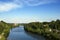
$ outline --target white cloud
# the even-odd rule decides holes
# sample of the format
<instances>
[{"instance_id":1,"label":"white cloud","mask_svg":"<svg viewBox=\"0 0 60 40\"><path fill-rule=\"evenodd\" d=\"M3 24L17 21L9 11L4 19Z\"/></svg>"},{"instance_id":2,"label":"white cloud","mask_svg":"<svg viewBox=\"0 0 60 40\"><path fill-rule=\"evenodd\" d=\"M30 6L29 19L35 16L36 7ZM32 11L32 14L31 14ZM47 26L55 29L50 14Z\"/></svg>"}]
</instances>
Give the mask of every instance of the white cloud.
<instances>
[{"instance_id":1,"label":"white cloud","mask_svg":"<svg viewBox=\"0 0 60 40\"><path fill-rule=\"evenodd\" d=\"M12 9L14 9L18 7L19 7L19 5L12 3L0 3L0 12L3 11L8 11Z\"/></svg>"},{"instance_id":2,"label":"white cloud","mask_svg":"<svg viewBox=\"0 0 60 40\"><path fill-rule=\"evenodd\" d=\"M59 0L17 0L14 2L18 2L18 3L22 1L25 5L30 6L36 6L46 4L50 3L54 3Z\"/></svg>"},{"instance_id":3,"label":"white cloud","mask_svg":"<svg viewBox=\"0 0 60 40\"><path fill-rule=\"evenodd\" d=\"M16 8L20 8L24 6L36 6L46 4L51 3L53 3L59 0L12 0L12 2L7 3L9 2L0 2L0 12L9 11Z\"/></svg>"},{"instance_id":4,"label":"white cloud","mask_svg":"<svg viewBox=\"0 0 60 40\"><path fill-rule=\"evenodd\" d=\"M14 17L14 18L0 18L0 22L2 20L8 23L29 23L29 22L36 22L40 20L37 18L37 19L36 18L18 18L18 17ZM27 20L26 20L27 19ZM38 19L38 20L37 19Z\"/></svg>"}]
</instances>

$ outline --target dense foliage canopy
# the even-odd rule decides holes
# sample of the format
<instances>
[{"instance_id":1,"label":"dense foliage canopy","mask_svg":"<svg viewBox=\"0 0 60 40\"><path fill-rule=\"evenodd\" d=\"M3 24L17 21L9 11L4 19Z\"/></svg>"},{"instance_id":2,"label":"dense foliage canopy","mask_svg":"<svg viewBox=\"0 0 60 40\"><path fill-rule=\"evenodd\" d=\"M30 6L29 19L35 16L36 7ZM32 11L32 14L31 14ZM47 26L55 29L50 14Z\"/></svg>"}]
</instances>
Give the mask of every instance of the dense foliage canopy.
<instances>
[{"instance_id":1,"label":"dense foliage canopy","mask_svg":"<svg viewBox=\"0 0 60 40\"><path fill-rule=\"evenodd\" d=\"M14 24L7 23L3 21L0 21L0 38L1 36L0 40L6 40L7 36L8 37L10 30L10 29L15 27Z\"/></svg>"},{"instance_id":2,"label":"dense foliage canopy","mask_svg":"<svg viewBox=\"0 0 60 40\"><path fill-rule=\"evenodd\" d=\"M48 39L49 40L60 40L60 20L55 20L57 21L45 22L33 22L25 25L24 29L28 32L34 33L35 34L42 35Z\"/></svg>"}]
</instances>

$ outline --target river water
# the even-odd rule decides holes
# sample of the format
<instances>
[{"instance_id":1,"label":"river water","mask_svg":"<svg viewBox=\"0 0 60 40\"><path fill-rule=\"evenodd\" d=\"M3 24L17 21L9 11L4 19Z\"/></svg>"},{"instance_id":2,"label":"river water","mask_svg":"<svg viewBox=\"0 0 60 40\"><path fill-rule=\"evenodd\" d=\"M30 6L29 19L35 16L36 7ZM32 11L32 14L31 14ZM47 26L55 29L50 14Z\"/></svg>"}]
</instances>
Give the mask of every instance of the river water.
<instances>
[{"instance_id":1,"label":"river water","mask_svg":"<svg viewBox=\"0 0 60 40\"><path fill-rule=\"evenodd\" d=\"M24 26L20 26L15 28L14 28L10 30L10 33L7 39L8 40L45 40L45 38L44 37L33 34L25 32L24 30Z\"/></svg>"}]
</instances>

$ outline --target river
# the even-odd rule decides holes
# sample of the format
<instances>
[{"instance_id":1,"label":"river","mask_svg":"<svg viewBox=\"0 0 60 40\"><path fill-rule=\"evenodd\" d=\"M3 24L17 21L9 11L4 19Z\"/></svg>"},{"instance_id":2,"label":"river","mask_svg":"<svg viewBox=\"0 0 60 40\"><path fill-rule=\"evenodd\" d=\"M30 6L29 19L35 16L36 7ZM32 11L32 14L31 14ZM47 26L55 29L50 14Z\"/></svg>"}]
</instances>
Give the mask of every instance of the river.
<instances>
[{"instance_id":1,"label":"river","mask_svg":"<svg viewBox=\"0 0 60 40\"><path fill-rule=\"evenodd\" d=\"M45 38L44 37L33 34L25 32L24 30L24 26L20 26L15 28L14 28L10 30L10 33L7 39L8 40L45 40Z\"/></svg>"}]
</instances>

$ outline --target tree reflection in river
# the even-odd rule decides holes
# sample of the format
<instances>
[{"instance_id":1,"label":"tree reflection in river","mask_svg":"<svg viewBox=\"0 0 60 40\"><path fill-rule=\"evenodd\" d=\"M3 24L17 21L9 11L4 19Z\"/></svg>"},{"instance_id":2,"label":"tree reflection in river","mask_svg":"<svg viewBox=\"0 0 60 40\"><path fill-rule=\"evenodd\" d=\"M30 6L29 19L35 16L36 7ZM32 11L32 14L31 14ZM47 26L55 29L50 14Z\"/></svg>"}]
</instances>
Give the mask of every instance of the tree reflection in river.
<instances>
[{"instance_id":1,"label":"tree reflection in river","mask_svg":"<svg viewBox=\"0 0 60 40\"><path fill-rule=\"evenodd\" d=\"M45 38L44 37L33 34L29 33L24 31L24 26L20 26L20 27L13 28L10 32L9 36L8 36L7 40L45 40Z\"/></svg>"}]
</instances>

